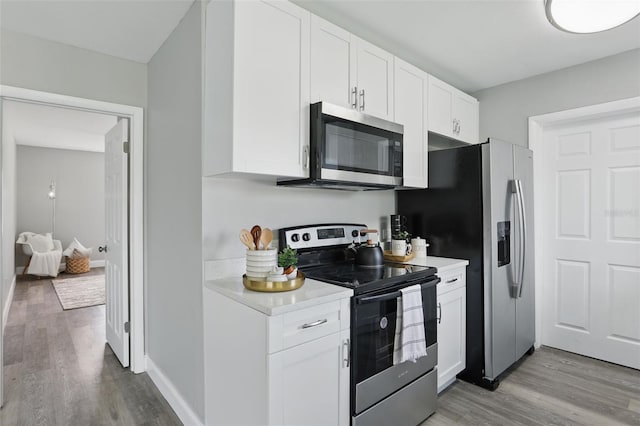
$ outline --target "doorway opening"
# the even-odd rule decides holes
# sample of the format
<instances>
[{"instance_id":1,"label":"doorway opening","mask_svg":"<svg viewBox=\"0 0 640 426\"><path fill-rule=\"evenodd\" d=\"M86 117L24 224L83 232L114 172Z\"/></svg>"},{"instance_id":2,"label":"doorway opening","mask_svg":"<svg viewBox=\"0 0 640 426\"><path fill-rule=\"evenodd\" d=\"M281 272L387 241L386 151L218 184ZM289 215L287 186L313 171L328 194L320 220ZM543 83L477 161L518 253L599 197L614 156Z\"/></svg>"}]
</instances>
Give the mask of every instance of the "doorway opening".
<instances>
[{"instance_id":1,"label":"doorway opening","mask_svg":"<svg viewBox=\"0 0 640 426\"><path fill-rule=\"evenodd\" d=\"M85 117L102 117L107 124L114 124L105 138L118 148L105 152L103 138L101 149L83 152L102 156L104 166L102 170L103 191L103 239L84 230L81 235L69 236L63 224L61 195L75 184L75 190L83 187L69 177L73 174L73 162L67 164L72 173L65 169L63 175L47 177L44 208L33 207L36 214L45 217L47 223L41 226L31 225L37 233L53 233L52 240L61 239L60 245L68 246L75 236L84 246L94 246L92 272L86 276L101 275L100 268L106 266L107 299L112 300L113 314L109 316L109 303L102 309L106 311L107 335L110 319L117 339L126 345L116 348L111 338L107 339L123 365L128 366L135 374L145 371L144 354L143 246L143 171L143 113L142 108L47 93L5 86L0 86L1 113L5 118L1 123L3 139L2 174L2 240L0 247L0 300L3 313L0 317L0 329L4 330L9 307L15 294L16 279L23 270L25 258L21 253L14 253L16 237L24 229L18 229L17 224L23 217L15 218L15 209L18 196L15 192L16 183L9 168L15 168L18 157L47 161L46 150L79 154L82 150L70 145L64 147L48 148L27 143L15 145L12 152L5 138L12 126L12 118L6 118L7 105L11 104L33 109L48 108L56 110L62 115L85 114ZM72 219L72 227L78 231L94 219L97 214L86 214L84 218L78 217ZM85 187L88 193L74 195L91 204L91 188ZM76 173L78 182L87 184L90 179L86 173ZM96 161L96 157L90 160L85 155L85 162ZM34 293L43 291L34 286ZM84 121L79 127L89 125ZM65 216L73 216L68 210ZM51 278L42 278L49 283ZM23 140L30 139L22 135ZM71 138L65 138L68 144Z\"/></svg>"}]
</instances>

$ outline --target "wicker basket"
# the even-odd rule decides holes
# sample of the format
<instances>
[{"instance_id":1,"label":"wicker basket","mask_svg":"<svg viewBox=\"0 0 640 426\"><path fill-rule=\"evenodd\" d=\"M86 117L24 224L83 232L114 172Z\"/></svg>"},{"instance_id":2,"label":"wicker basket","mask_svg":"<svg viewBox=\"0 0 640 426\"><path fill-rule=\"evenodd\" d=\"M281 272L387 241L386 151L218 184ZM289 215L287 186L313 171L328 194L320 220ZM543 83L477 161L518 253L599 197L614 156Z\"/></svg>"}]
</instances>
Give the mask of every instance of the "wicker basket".
<instances>
[{"instance_id":1,"label":"wicker basket","mask_svg":"<svg viewBox=\"0 0 640 426\"><path fill-rule=\"evenodd\" d=\"M76 274L85 273L90 271L90 257L84 257L75 249L71 257L66 257L66 272L72 274Z\"/></svg>"}]
</instances>

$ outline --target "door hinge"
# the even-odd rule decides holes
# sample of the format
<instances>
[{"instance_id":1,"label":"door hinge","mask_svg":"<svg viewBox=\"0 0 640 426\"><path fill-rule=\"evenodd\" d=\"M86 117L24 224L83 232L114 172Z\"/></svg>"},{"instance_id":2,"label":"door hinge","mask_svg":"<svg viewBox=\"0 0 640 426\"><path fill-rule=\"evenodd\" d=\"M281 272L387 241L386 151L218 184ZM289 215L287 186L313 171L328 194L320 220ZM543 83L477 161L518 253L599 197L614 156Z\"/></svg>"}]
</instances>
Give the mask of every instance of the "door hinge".
<instances>
[{"instance_id":1,"label":"door hinge","mask_svg":"<svg viewBox=\"0 0 640 426\"><path fill-rule=\"evenodd\" d=\"M130 331L130 324L129 322L125 322L124 325L124 331L127 333L131 332Z\"/></svg>"},{"instance_id":2,"label":"door hinge","mask_svg":"<svg viewBox=\"0 0 640 426\"><path fill-rule=\"evenodd\" d=\"M126 154L130 153L129 152L129 142L123 142L123 152Z\"/></svg>"}]
</instances>

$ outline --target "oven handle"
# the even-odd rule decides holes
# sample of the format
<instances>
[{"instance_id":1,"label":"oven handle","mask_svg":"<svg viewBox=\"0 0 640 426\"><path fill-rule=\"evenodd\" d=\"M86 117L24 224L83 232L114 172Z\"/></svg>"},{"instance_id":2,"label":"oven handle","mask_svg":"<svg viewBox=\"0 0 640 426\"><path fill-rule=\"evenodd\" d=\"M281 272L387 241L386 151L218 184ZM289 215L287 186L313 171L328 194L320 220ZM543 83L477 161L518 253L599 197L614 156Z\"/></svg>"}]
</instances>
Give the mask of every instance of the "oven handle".
<instances>
[{"instance_id":1,"label":"oven handle","mask_svg":"<svg viewBox=\"0 0 640 426\"><path fill-rule=\"evenodd\" d=\"M390 300L403 296L400 290L389 293L385 293L380 295L360 298L356 298L356 304L362 304L377 301L381 301ZM436 279L432 279L422 284L421 287L423 290L427 287L429 287L438 283L442 280L438 277L434 278Z\"/></svg>"}]
</instances>

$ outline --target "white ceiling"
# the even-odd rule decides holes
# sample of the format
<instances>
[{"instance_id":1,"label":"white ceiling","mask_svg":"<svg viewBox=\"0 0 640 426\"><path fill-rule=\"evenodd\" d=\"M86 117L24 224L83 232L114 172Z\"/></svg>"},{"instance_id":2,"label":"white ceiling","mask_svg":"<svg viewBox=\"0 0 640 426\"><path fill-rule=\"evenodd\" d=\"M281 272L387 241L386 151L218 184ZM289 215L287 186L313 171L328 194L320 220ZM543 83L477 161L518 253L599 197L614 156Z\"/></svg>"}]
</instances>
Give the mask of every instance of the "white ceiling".
<instances>
[{"instance_id":1,"label":"white ceiling","mask_svg":"<svg viewBox=\"0 0 640 426\"><path fill-rule=\"evenodd\" d=\"M117 122L116 116L23 102L11 101L6 101L3 105L6 121L11 124L8 130L14 137L16 144L20 145L99 152L104 152L104 136Z\"/></svg>"},{"instance_id":2,"label":"white ceiling","mask_svg":"<svg viewBox=\"0 0 640 426\"><path fill-rule=\"evenodd\" d=\"M545 19L544 0L293 0L299 5L335 23L464 90L470 92L601 58L640 47L640 18L607 32L585 35L570 34L553 28ZM194 0L1 0L1 24L4 28L144 63L148 62L186 13Z\"/></svg>"},{"instance_id":3,"label":"white ceiling","mask_svg":"<svg viewBox=\"0 0 640 426\"><path fill-rule=\"evenodd\" d=\"M463 90L470 92L605 57L640 47L640 17L620 27L603 33L579 35L563 32L551 26L546 18L543 0L352 0L345 1L324 0L293 0L297 4L412 63Z\"/></svg>"},{"instance_id":4,"label":"white ceiling","mask_svg":"<svg viewBox=\"0 0 640 426\"><path fill-rule=\"evenodd\" d=\"M2 28L94 51L143 63L147 63L168 37L189 9L194 0L2 0L0 3Z\"/></svg>"}]
</instances>

